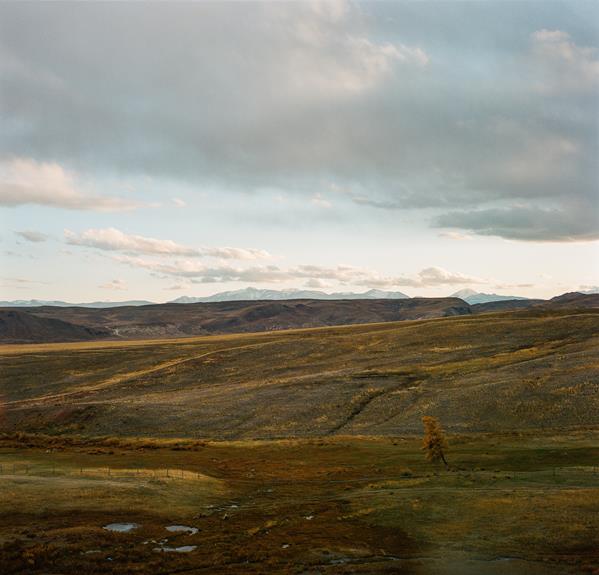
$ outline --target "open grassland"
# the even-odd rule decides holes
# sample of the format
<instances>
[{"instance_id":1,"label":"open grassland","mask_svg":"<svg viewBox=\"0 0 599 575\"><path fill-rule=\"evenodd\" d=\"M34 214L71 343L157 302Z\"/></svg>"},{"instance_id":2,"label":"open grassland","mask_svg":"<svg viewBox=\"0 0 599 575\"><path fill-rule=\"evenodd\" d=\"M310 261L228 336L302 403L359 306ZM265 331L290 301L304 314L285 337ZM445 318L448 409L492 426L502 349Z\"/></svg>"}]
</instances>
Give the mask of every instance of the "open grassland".
<instances>
[{"instance_id":1,"label":"open grassland","mask_svg":"<svg viewBox=\"0 0 599 575\"><path fill-rule=\"evenodd\" d=\"M0 346L0 574L171 574L178 573L319 574L518 575L599 574L599 311L529 311L406 322L167 340ZM435 415L450 432L449 470L425 462L418 437L422 415ZM138 527L124 534L102 528L110 523L135 523ZM189 526L198 532L169 532L171 525Z\"/></svg>"},{"instance_id":2,"label":"open grassland","mask_svg":"<svg viewBox=\"0 0 599 575\"><path fill-rule=\"evenodd\" d=\"M7 345L0 347L0 396L3 400L0 431L17 431L82 434L90 436L153 436L231 439L345 435L390 435L419 432L422 414L437 416L449 431L460 432L555 428L582 428L599 425L599 395L596 388L599 369L599 310L539 310L419 321L167 340L28 345Z\"/></svg>"},{"instance_id":3,"label":"open grassland","mask_svg":"<svg viewBox=\"0 0 599 575\"><path fill-rule=\"evenodd\" d=\"M146 574L199 573L347 574L351 573L460 574L562 574L599 573L599 430L562 433L473 434L450 437L450 471L425 462L417 438L347 437L269 441L203 442L188 440L92 440L21 435L0 439L0 562L3 574L80 573ZM111 533L102 527L113 522L136 523L139 527L129 533ZM195 534L167 532L168 525L183 525L199 529ZM159 549L195 546L189 553L165 552Z\"/></svg>"}]
</instances>

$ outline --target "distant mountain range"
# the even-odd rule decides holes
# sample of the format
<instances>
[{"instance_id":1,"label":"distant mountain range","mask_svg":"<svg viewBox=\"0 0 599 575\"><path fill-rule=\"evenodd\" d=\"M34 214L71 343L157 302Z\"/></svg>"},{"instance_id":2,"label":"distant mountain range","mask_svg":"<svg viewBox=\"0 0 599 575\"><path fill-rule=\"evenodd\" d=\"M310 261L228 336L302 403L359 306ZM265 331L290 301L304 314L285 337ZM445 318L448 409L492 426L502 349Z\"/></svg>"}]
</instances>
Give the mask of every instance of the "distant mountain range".
<instances>
[{"instance_id":1,"label":"distant mountain range","mask_svg":"<svg viewBox=\"0 0 599 575\"><path fill-rule=\"evenodd\" d=\"M516 300L526 300L530 298L519 296L507 295L491 294L483 293L468 289L463 289L451 294L451 297L456 297L461 299L472 305L482 303L486 303L499 301Z\"/></svg>"},{"instance_id":2,"label":"distant mountain range","mask_svg":"<svg viewBox=\"0 0 599 575\"><path fill-rule=\"evenodd\" d=\"M361 293L349 292L342 292L326 293L321 291L292 289L288 290L265 290L250 287L238 290L221 292L210 296L198 297L182 296L168 303L201 303L231 301L283 300L302 299L334 300L353 299L407 299L411 297L399 291L388 291L373 289ZM447 297L457 297L470 304L484 303L511 300L526 300L530 298L518 296L482 293L469 289L462 289Z\"/></svg>"},{"instance_id":3,"label":"distant mountain range","mask_svg":"<svg viewBox=\"0 0 599 575\"><path fill-rule=\"evenodd\" d=\"M38 307L43 306L66 307L102 308L150 305L154 303L149 301L142 300L120 301L115 302L109 301L100 301L84 303L71 303L58 300L42 300L33 299L29 300L0 301L0 307Z\"/></svg>"},{"instance_id":4,"label":"distant mountain range","mask_svg":"<svg viewBox=\"0 0 599 575\"><path fill-rule=\"evenodd\" d=\"M398 291L388 291L373 289L361 293L349 292L338 292L328 293L316 290L302 290L298 289L280 290L260 289L252 287L241 289L221 292L208 296L199 297L189 296L182 296L168 302L181 304L238 301L291 300L298 299L331 300L411 299L409 295ZM35 307L44 306L67 307L102 308L133 306L154 305L155 302L140 300L121 301L117 302L101 301L82 303L72 303L61 301L53 301L32 299L28 300L0 301L0 307ZM471 305L512 300L528 300L529 298L519 296L477 292L471 289L462 289L448 296L459 298ZM596 289L579 293L596 293Z\"/></svg>"},{"instance_id":5,"label":"distant mountain range","mask_svg":"<svg viewBox=\"0 0 599 575\"><path fill-rule=\"evenodd\" d=\"M409 299L409 296L399 291L391 292L374 289L369 290L362 293L346 292L342 292L326 293L321 291L292 289L288 290L276 290L260 289L250 287L238 290L221 292L210 296L202 297L196 297L182 296L168 303L205 303L214 302L237 301L280 300L305 299L330 300L357 299Z\"/></svg>"}]
</instances>

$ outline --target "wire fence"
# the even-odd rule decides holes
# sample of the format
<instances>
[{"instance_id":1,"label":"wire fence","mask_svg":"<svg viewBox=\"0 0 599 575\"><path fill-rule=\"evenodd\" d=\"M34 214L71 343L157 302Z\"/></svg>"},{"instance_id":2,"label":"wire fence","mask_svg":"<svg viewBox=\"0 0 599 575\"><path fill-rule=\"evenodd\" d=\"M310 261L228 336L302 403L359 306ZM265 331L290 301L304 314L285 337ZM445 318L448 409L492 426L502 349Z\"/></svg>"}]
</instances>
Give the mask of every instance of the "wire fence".
<instances>
[{"instance_id":1,"label":"wire fence","mask_svg":"<svg viewBox=\"0 0 599 575\"><path fill-rule=\"evenodd\" d=\"M91 467L70 467L59 465L20 463L10 463L2 462L0 466L0 476L14 475L19 476L46 477L62 477L67 476L115 478L165 479L196 480L214 479L200 472L174 468L119 468L107 466Z\"/></svg>"},{"instance_id":2,"label":"wire fence","mask_svg":"<svg viewBox=\"0 0 599 575\"><path fill-rule=\"evenodd\" d=\"M523 480L561 483L576 478L587 477L593 484L599 477L599 466L576 466L545 469L534 472L524 471L457 470L448 475L444 473L411 473L400 472L395 475L378 475L342 477L288 478L261 476L255 477L232 476L218 477L205 474L199 471L177 468L148 468L140 467L128 468L104 466L68 466L50 463L12 462L0 462L0 476L61 477L104 478L124 479L128 478L166 480L186 480L223 481L231 484L264 485L284 485L303 484L307 485L364 484L379 484L389 482L389 489L404 486L413 488L417 485L408 485L415 481L425 481L439 476L452 477L457 480L476 477L477 481L489 484L510 481L518 482Z\"/></svg>"}]
</instances>

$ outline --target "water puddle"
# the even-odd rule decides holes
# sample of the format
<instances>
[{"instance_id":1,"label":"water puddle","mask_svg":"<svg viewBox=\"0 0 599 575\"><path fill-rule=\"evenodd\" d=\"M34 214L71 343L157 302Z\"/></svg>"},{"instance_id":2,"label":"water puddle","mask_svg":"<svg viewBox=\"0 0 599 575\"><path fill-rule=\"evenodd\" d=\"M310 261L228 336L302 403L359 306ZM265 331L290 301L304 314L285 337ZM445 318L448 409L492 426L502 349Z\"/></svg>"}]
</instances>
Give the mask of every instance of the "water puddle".
<instances>
[{"instance_id":1,"label":"water puddle","mask_svg":"<svg viewBox=\"0 0 599 575\"><path fill-rule=\"evenodd\" d=\"M132 531L137 528L138 528L138 524L134 523L110 523L112 524L104 525L103 529L114 532L127 533Z\"/></svg>"},{"instance_id":2,"label":"water puddle","mask_svg":"<svg viewBox=\"0 0 599 575\"><path fill-rule=\"evenodd\" d=\"M180 532L186 533L192 535L196 534L198 532L198 528L182 525L171 525L166 527L166 530L173 533L182 533Z\"/></svg>"},{"instance_id":3,"label":"water puddle","mask_svg":"<svg viewBox=\"0 0 599 575\"><path fill-rule=\"evenodd\" d=\"M193 551L198 547L195 545L186 545L188 546L172 547L157 547L152 550L160 552L169 552L184 553L188 553Z\"/></svg>"}]
</instances>

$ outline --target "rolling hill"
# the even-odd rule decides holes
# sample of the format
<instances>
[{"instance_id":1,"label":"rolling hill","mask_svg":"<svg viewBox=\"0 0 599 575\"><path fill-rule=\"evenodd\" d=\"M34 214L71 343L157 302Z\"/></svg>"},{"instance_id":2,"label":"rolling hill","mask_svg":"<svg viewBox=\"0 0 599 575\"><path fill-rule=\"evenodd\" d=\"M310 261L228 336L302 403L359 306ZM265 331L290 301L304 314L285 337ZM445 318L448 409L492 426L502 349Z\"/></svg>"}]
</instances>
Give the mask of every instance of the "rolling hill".
<instances>
[{"instance_id":1,"label":"rolling hill","mask_svg":"<svg viewBox=\"0 0 599 575\"><path fill-rule=\"evenodd\" d=\"M546 300L536 299L512 299L508 300L496 300L473 304L470 306L473 314L504 311L510 311L531 308L541 304L546 303Z\"/></svg>"},{"instance_id":2,"label":"rolling hill","mask_svg":"<svg viewBox=\"0 0 599 575\"><path fill-rule=\"evenodd\" d=\"M528 309L583 309L599 307L599 294L570 293L548 300L504 300L471 305L457 298L424 298L345 300L302 300L218 302L186 304L156 304L144 306L124 306L100 309L96 308L46 306L34 308L9 308L3 311L16 311L19 315L5 315L3 328L0 332L0 342L40 342L86 340L97 338L129 339L198 336L202 335L275 331L287 329L321 327L436 318L458 315L473 315L492 312ZM56 324L47 323L43 326L38 322L34 330L32 318L62 321ZM33 328L28 331L20 325L27 320ZM68 330L64 323L74 326Z\"/></svg>"},{"instance_id":3,"label":"rolling hill","mask_svg":"<svg viewBox=\"0 0 599 575\"><path fill-rule=\"evenodd\" d=\"M102 435L133 435L229 438L262 438L348 434L367 435L390 435L420 432L422 414L436 415L451 432L498 431L599 425L599 395L595 392L599 371L599 310L554 310L532 309L514 312L460 316L429 320L153 341L111 342L9 346L0 347L0 394L4 399L4 414L0 424L1 430Z\"/></svg>"},{"instance_id":4,"label":"rolling hill","mask_svg":"<svg viewBox=\"0 0 599 575\"><path fill-rule=\"evenodd\" d=\"M553 298L540 304L538 306L547 309L571 309L594 308L599 307L599 293L589 294L583 294L579 292L569 292Z\"/></svg>"},{"instance_id":5,"label":"rolling hill","mask_svg":"<svg viewBox=\"0 0 599 575\"><path fill-rule=\"evenodd\" d=\"M7 343L40 342L54 342L85 341L106 338L111 334L108 330L92 328L73 324L60 319L41 317L19 310L0 310L0 341Z\"/></svg>"},{"instance_id":6,"label":"rolling hill","mask_svg":"<svg viewBox=\"0 0 599 575\"><path fill-rule=\"evenodd\" d=\"M162 304L101 309L46 306L19 311L38 318L59 320L102 332L102 338L108 332L115 338L129 338L178 337L214 334L256 332L300 328L420 319L469 314L470 306L461 300L454 298L411 298L407 299L365 300L306 300L198 303L192 304ZM46 341L57 341L58 333ZM0 333L0 341L10 341L4 338ZM34 341L45 341L37 337Z\"/></svg>"}]
</instances>

